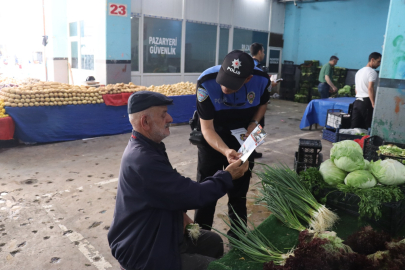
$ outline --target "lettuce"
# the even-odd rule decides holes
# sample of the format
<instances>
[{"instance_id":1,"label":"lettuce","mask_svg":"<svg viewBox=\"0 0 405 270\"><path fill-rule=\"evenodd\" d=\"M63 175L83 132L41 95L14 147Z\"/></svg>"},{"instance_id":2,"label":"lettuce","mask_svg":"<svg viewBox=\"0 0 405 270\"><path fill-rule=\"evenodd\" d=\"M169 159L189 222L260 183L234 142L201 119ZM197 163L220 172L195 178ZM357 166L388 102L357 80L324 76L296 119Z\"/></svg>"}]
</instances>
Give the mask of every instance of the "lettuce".
<instances>
[{"instance_id":1,"label":"lettuce","mask_svg":"<svg viewBox=\"0 0 405 270\"><path fill-rule=\"evenodd\" d=\"M359 144L353 141L349 140L345 140L340 142L334 143L332 148L330 152L331 159L338 168L347 172L352 172L358 170L363 170L365 166L363 155L363 151Z\"/></svg>"},{"instance_id":2,"label":"lettuce","mask_svg":"<svg viewBox=\"0 0 405 270\"><path fill-rule=\"evenodd\" d=\"M383 160L379 160L376 162L370 162L370 169L371 173L375 176L380 183L386 185L400 185L405 183L405 166L396 160L390 159Z\"/></svg>"},{"instance_id":3,"label":"lettuce","mask_svg":"<svg viewBox=\"0 0 405 270\"><path fill-rule=\"evenodd\" d=\"M352 172L347 175L344 181L346 185L359 188L369 188L374 187L377 183L376 179L374 177L369 171L363 170L358 170L353 172Z\"/></svg>"},{"instance_id":4,"label":"lettuce","mask_svg":"<svg viewBox=\"0 0 405 270\"><path fill-rule=\"evenodd\" d=\"M321 164L319 171L320 172L322 176L324 181L328 184L332 186L336 186L338 184L343 184L344 182L345 177L347 176L347 172L344 171L340 169L329 159L328 159Z\"/></svg>"}]
</instances>

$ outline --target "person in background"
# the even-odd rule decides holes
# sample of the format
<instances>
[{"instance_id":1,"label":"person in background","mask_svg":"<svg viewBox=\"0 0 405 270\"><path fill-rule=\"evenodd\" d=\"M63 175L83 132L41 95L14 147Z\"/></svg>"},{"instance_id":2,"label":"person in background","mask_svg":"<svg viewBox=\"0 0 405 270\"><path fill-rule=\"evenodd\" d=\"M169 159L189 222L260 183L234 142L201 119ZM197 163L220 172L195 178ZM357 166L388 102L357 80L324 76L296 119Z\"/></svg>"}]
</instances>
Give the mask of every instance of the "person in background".
<instances>
[{"instance_id":1,"label":"person in background","mask_svg":"<svg viewBox=\"0 0 405 270\"><path fill-rule=\"evenodd\" d=\"M133 129L131 137L122 157L114 215L112 223L108 233L108 239L112 254L118 261L123 270L171 270L175 269L194 270L205 270L210 262L223 256L223 245L221 237L216 233L200 229L201 234L197 240L192 240L184 227L193 222L186 213L187 210L203 207L208 204L215 202L233 187L233 180L237 179L244 175L248 168L248 163L242 164L241 160L237 159L223 170L222 168L204 179L204 183L200 184L179 174L172 166L168 158L165 146L162 140L170 134L169 126L173 119L167 112L167 106L172 104L173 100L159 93L144 91L140 91L131 95L128 101L128 109L129 119Z\"/></svg>"},{"instance_id":2,"label":"person in background","mask_svg":"<svg viewBox=\"0 0 405 270\"><path fill-rule=\"evenodd\" d=\"M206 177L219 169L227 166L237 160L241 154L237 152L241 146L237 139L232 135L232 130L243 128L247 130L245 137L247 137L259 123L266 111L270 93L268 89L270 85L270 80L268 75L254 65L254 61L250 55L237 49L228 54L221 65L214 66L204 71L197 80L197 111L200 119L201 129L205 141L198 146L197 182L203 183ZM246 196L249 188L251 173L250 169L240 178L234 181L234 188L228 192L228 209L229 217L233 220L237 220L235 213L246 222L247 218ZM197 209L195 213L195 221L206 229L210 229L213 223L216 201L206 206ZM247 162L252 170L254 164L252 155ZM235 236L232 232L228 230L228 235Z\"/></svg>"},{"instance_id":3,"label":"person in background","mask_svg":"<svg viewBox=\"0 0 405 270\"><path fill-rule=\"evenodd\" d=\"M378 73L374 70L379 67L381 63L382 56L379 52L374 52L369 55L368 61L369 60L368 64L356 73L355 78L356 99L353 105L352 117L351 124L351 128L360 128L367 129L371 127L372 119L375 103L374 87L378 77Z\"/></svg>"},{"instance_id":4,"label":"person in background","mask_svg":"<svg viewBox=\"0 0 405 270\"><path fill-rule=\"evenodd\" d=\"M261 63L265 58L265 54L263 45L260 43L252 43L250 47L250 52L253 59L256 67L267 73L268 71L267 67L263 66ZM260 158L262 157L262 153L258 152L255 150L252 154L253 158ZM278 83L272 81L269 88L270 92L272 88L273 87L277 86ZM263 128L264 127L265 123L265 117L264 115L261 121L260 120L260 124Z\"/></svg>"},{"instance_id":5,"label":"person in background","mask_svg":"<svg viewBox=\"0 0 405 270\"><path fill-rule=\"evenodd\" d=\"M322 99L325 98L329 98L331 92L335 92L338 90L336 86L332 83L333 78L333 67L336 66L337 62L338 62L339 58L335 56L331 56L329 62L324 65L323 66L320 72L319 77L320 84L318 86L318 90Z\"/></svg>"}]
</instances>

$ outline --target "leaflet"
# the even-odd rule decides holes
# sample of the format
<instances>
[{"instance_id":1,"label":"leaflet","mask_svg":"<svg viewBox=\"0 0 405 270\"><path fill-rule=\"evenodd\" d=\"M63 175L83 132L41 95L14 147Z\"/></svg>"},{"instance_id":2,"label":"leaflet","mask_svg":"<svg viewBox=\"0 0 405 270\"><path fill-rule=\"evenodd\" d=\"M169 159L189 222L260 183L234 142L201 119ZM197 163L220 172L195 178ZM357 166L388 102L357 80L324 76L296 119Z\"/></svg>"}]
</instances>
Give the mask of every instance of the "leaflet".
<instances>
[{"instance_id":1,"label":"leaflet","mask_svg":"<svg viewBox=\"0 0 405 270\"><path fill-rule=\"evenodd\" d=\"M244 162L246 161L251 154L257 147L263 143L264 143L264 139L267 135L267 134L262 128L259 124L246 139L245 136L246 132L246 129L242 128L234 130L231 131L233 136L235 136L241 145L241 148L237 152L242 153L242 157L240 159Z\"/></svg>"}]
</instances>

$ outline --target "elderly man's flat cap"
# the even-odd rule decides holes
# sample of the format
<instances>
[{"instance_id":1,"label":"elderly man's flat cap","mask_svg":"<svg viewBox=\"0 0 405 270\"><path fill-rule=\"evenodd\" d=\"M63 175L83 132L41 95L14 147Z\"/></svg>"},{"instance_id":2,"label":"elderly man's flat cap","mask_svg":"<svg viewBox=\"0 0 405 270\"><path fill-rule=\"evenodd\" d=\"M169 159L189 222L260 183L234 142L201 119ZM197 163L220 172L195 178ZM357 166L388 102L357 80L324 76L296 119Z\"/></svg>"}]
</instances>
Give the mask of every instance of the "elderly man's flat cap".
<instances>
[{"instance_id":1,"label":"elderly man's flat cap","mask_svg":"<svg viewBox=\"0 0 405 270\"><path fill-rule=\"evenodd\" d=\"M158 106L171 105L173 104L173 100L162 94L156 92L146 91L141 91L133 93L129 98L128 101L128 114L130 114L140 112L154 106Z\"/></svg>"}]
</instances>

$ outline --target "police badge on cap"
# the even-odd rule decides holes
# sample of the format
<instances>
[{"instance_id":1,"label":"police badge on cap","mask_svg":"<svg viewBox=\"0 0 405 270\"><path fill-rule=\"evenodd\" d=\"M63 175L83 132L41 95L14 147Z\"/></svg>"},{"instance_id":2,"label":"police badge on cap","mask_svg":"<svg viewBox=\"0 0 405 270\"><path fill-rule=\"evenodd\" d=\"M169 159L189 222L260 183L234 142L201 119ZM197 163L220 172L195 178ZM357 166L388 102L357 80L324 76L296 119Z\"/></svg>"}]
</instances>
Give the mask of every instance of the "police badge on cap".
<instances>
[{"instance_id":1,"label":"police badge on cap","mask_svg":"<svg viewBox=\"0 0 405 270\"><path fill-rule=\"evenodd\" d=\"M216 82L230 89L235 90L239 90L242 86L247 77L248 77L253 73L254 67L254 62L252 57L246 53L238 50L234 50L225 57L217 76Z\"/></svg>"}]
</instances>

